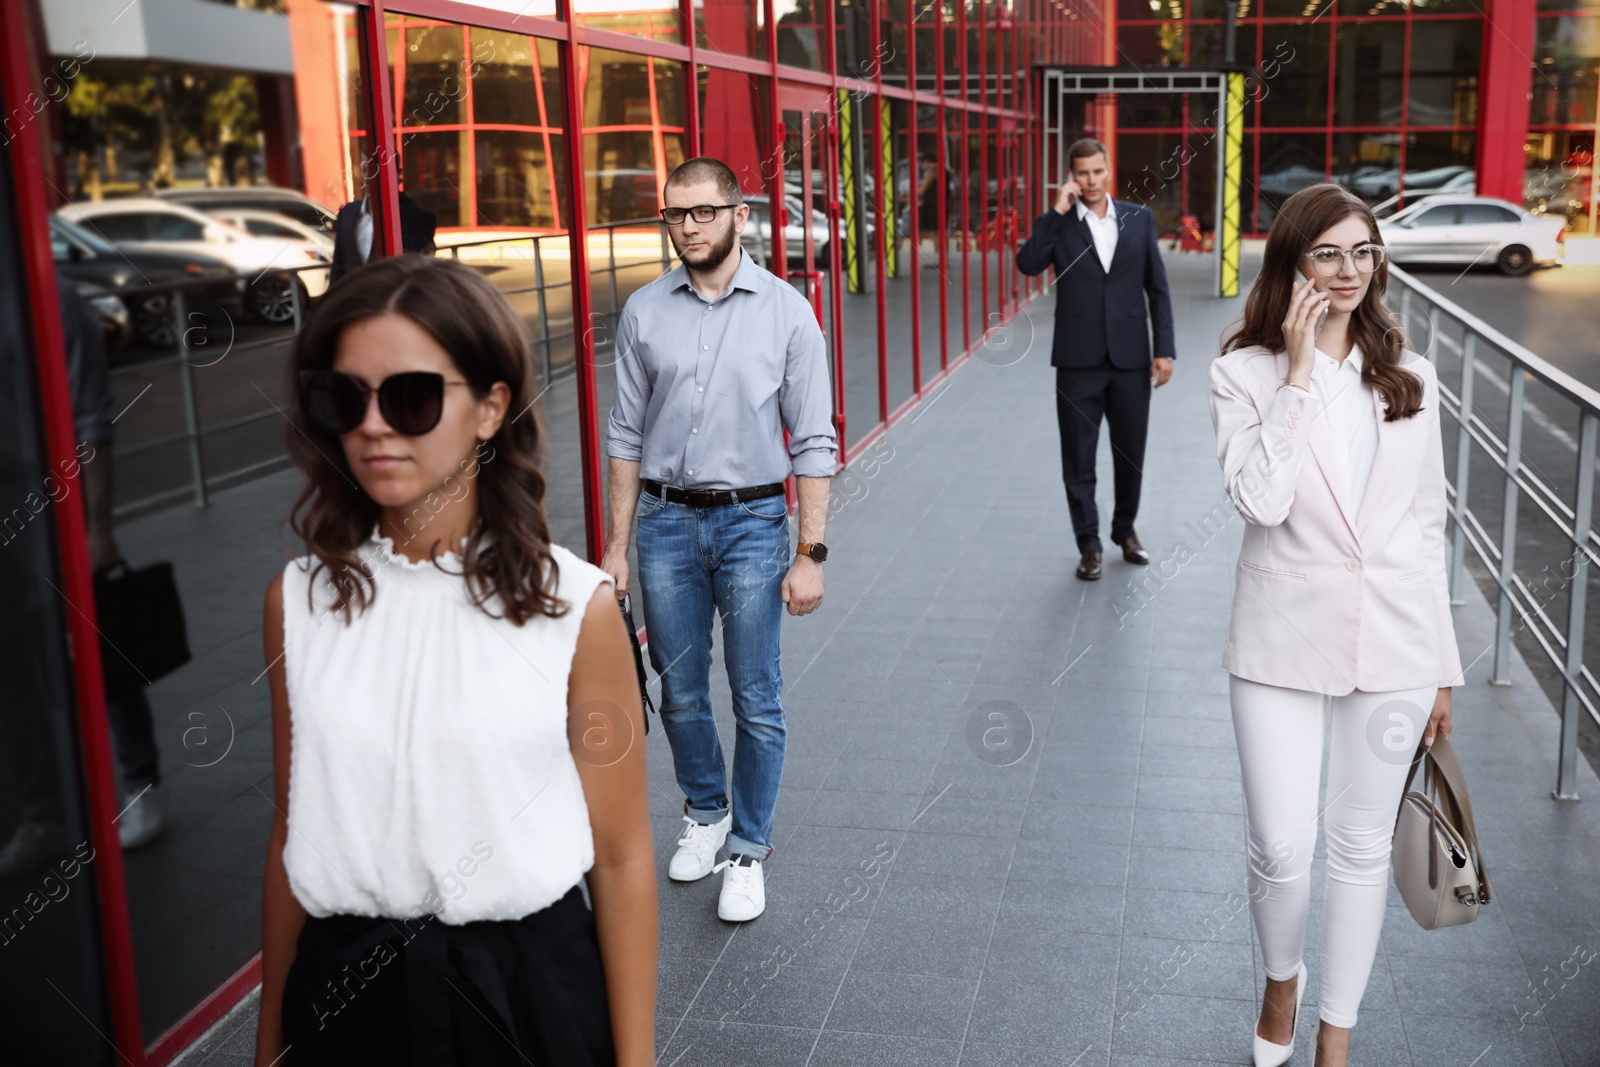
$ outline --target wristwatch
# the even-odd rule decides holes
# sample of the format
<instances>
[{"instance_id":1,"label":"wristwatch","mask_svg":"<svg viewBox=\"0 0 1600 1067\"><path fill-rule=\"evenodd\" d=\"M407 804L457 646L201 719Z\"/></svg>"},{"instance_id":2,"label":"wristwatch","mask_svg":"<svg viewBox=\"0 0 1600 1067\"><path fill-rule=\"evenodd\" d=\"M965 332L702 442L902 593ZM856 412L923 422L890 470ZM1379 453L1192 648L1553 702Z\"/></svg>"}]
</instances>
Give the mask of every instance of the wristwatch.
<instances>
[{"instance_id":1,"label":"wristwatch","mask_svg":"<svg viewBox=\"0 0 1600 1067\"><path fill-rule=\"evenodd\" d=\"M797 546L797 554L807 556L820 565L827 559L828 553L827 546L820 542L810 543L801 541Z\"/></svg>"}]
</instances>

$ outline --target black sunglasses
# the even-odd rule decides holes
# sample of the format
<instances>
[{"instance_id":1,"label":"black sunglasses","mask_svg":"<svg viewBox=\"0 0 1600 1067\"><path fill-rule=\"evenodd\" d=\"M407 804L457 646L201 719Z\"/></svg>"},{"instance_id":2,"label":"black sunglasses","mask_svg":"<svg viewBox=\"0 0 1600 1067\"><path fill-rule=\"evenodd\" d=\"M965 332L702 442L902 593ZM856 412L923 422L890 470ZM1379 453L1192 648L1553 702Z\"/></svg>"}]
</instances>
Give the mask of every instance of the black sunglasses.
<instances>
[{"instance_id":1,"label":"black sunglasses","mask_svg":"<svg viewBox=\"0 0 1600 1067\"><path fill-rule=\"evenodd\" d=\"M380 413L387 424L398 433L409 436L423 435L434 429L442 417L444 390L447 385L467 385L466 381L447 381L442 374L431 372L404 372L389 376L375 389L354 376L331 370L304 370L299 373L304 407L311 422L319 429L337 435L349 434L364 422L371 394L376 393Z\"/></svg>"}]
</instances>

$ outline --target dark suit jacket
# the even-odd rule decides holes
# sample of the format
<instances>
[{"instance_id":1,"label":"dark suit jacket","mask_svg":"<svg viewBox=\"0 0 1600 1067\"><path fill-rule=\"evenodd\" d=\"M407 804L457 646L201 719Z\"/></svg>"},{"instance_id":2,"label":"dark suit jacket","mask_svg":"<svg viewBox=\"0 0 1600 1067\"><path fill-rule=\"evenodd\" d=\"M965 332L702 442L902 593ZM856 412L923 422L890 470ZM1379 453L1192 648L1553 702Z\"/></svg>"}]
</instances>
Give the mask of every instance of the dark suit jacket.
<instances>
[{"instance_id":1,"label":"dark suit jacket","mask_svg":"<svg viewBox=\"0 0 1600 1067\"><path fill-rule=\"evenodd\" d=\"M1175 358L1174 322L1166 275L1158 247L1154 216L1145 206L1113 201L1120 232L1109 272L1102 267L1087 223L1078 218L1075 206L1065 216L1048 209L1037 221L1032 234L1015 258L1019 271L1036 276L1052 265L1057 269L1057 305L1051 364L1062 369L1089 369L1097 366L1109 355L1113 365L1124 370L1146 367L1152 360L1151 327L1153 319L1155 357Z\"/></svg>"},{"instance_id":2,"label":"dark suit jacket","mask_svg":"<svg viewBox=\"0 0 1600 1067\"><path fill-rule=\"evenodd\" d=\"M366 261L357 243L356 232L363 201L359 199L341 206L336 219L335 246L330 274L330 283ZM402 191L399 195L402 245L405 252L425 251L433 249L437 218L432 211L419 205ZM374 231L374 247L378 242L378 234Z\"/></svg>"}]
</instances>

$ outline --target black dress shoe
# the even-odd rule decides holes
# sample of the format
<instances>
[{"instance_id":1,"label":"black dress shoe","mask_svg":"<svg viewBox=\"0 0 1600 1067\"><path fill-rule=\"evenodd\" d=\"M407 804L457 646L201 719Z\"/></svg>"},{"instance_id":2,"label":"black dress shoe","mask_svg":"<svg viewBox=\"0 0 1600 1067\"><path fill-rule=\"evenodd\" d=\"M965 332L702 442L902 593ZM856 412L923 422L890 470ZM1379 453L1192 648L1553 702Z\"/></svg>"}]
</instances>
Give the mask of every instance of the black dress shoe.
<instances>
[{"instance_id":1,"label":"black dress shoe","mask_svg":"<svg viewBox=\"0 0 1600 1067\"><path fill-rule=\"evenodd\" d=\"M1075 572L1077 578L1083 580L1098 580L1102 574L1101 563L1103 554L1099 551L1088 551L1083 553Z\"/></svg>"},{"instance_id":2,"label":"black dress shoe","mask_svg":"<svg viewBox=\"0 0 1600 1067\"><path fill-rule=\"evenodd\" d=\"M1137 534L1131 530L1121 540L1113 539L1113 543L1117 544L1122 548L1124 560L1129 563L1140 565L1148 565L1150 556L1138 539Z\"/></svg>"}]
</instances>

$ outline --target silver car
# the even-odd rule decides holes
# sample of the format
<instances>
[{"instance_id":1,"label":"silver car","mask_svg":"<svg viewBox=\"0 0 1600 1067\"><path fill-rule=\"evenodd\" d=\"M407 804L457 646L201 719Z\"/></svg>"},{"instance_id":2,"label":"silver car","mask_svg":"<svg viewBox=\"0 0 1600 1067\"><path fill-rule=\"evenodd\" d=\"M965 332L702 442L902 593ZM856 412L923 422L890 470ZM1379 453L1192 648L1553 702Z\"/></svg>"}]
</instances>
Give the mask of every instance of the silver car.
<instances>
[{"instance_id":1,"label":"silver car","mask_svg":"<svg viewBox=\"0 0 1600 1067\"><path fill-rule=\"evenodd\" d=\"M1535 216L1508 201L1484 197L1436 195L1414 204L1378 224L1391 259L1398 264L1429 263L1469 266L1478 264L1493 265L1506 275L1523 275L1535 265L1554 264L1563 252L1565 219Z\"/></svg>"}]
</instances>

